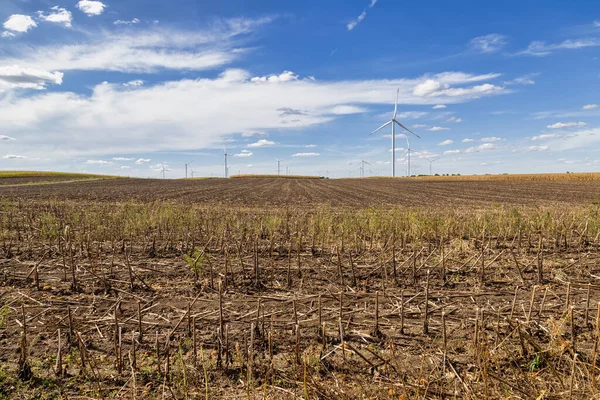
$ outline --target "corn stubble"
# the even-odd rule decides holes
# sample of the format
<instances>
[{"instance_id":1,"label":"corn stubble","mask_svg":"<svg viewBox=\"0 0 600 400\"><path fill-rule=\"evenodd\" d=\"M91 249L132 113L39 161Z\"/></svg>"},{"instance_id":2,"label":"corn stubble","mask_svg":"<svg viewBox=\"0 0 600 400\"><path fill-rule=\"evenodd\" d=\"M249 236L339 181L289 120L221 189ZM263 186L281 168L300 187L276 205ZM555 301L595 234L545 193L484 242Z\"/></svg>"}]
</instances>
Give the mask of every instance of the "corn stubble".
<instances>
[{"instance_id":1,"label":"corn stubble","mask_svg":"<svg viewBox=\"0 0 600 400\"><path fill-rule=\"evenodd\" d=\"M600 274L600 223L597 206L521 208L490 207L473 212L445 208L299 209L255 207L190 206L173 202L144 203L22 201L3 203L0 215L0 281L0 358L0 394L10 396L31 395L43 385L44 392L64 396L143 398L396 398L590 398L598 395L598 342L600 334L600 286L594 283Z\"/></svg>"}]
</instances>

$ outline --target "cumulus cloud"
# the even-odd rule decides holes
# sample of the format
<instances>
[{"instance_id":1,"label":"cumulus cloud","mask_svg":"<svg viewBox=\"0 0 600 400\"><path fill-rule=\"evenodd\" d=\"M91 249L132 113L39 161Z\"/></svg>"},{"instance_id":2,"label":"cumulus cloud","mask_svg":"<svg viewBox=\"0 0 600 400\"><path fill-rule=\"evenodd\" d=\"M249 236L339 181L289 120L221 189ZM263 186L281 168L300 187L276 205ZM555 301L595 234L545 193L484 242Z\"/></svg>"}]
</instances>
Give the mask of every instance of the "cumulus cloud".
<instances>
[{"instance_id":1,"label":"cumulus cloud","mask_svg":"<svg viewBox=\"0 0 600 400\"><path fill-rule=\"evenodd\" d=\"M477 146L471 147L465 150L465 153L473 153L480 152L486 150L490 150L495 149L498 147L492 143L484 143L484 144Z\"/></svg>"},{"instance_id":2,"label":"cumulus cloud","mask_svg":"<svg viewBox=\"0 0 600 400\"><path fill-rule=\"evenodd\" d=\"M80 0L76 5L80 10L89 16L96 16L102 14L106 6L105 4L100 1L92 0Z\"/></svg>"},{"instance_id":3,"label":"cumulus cloud","mask_svg":"<svg viewBox=\"0 0 600 400\"><path fill-rule=\"evenodd\" d=\"M498 137L483 137L485 138L481 138L480 141L485 143L485 142L489 143L494 142L501 141L502 139Z\"/></svg>"},{"instance_id":4,"label":"cumulus cloud","mask_svg":"<svg viewBox=\"0 0 600 400\"><path fill-rule=\"evenodd\" d=\"M448 139L448 140L443 141L439 143L438 142L438 146L444 146L449 145L453 143L454 143L453 140Z\"/></svg>"},{"instance_id":5,"label":"cumulus cloud","mask_svg":"<svg viewBox=\"0 0 600 400\"><path fill-rule=\"evenodd\" d=\"M456 96L463 97L476 98L487 95L498 94L506 92L505 88L488 83L467 87L452 87L452 85L460 82L463 83L476 82L479 80L493 79L499 76L499 74L495 74L481 75L474 79L475 77L468 78L459 73L446 73L439 74L416 85L413 90L413 95L420 97L427 97L431 98L440 97L447 97L451 98Z\"/></svg>"},{"instance_id":6,"label":"cumulus cloud","mask_svg":"<svg viewBox=\"0 0 600 400\"><path fill-rule=\"evenodd\" d=\"M112 23L115 25L131 25L138 24L141 22L138 18L134 18L131 20L117 20Z\"/></svg>"},{"instance_id":7,"label":"cumulus cloud","mask_svg":"<svg viewBox=\"0 0 600 400\"><path fill-rule=\"evenodd\" d=\"M543 140L555 139L563 136L559 134L540 134L542 135L535 136L531 138L532 141Z\"/></svg>"},{"instance_id":8,"label":"cumulus cloud","mask_svg":"<svg viewBox=\"0 0 600 400\"><path fill-rule=\"evenodd\" d=\"M37 23L33 19L33 18L27 15L18 14L14 14L9 16L7 20L3 23L3 26L7 31L11 31L20 33L24 33L28 31L33 28L37 27Z\"/></svg>"},{"instance_id":9,"label":"cumulus cloud","mask_svg":"<svg viewBox=\"0 0 600 400\"><path fill-rule=\"evenodd\" d=\"M135 164L139 164L137 165L149 163L152 160L150 159L138 158L140 159L136 160Z\"/></svg>"},{"instance_id":10,"label":"cumulus cloud","mask_svg":"<svg viewBox=\"0 0 600 400\"><path fill-rule=\"evenodd\" d=\"M109 165L113 164L113 162L104 160L88 160L87 159L86 164L97 165Z\"/></svg>"},{"instance_id":11,"label":"cumulus cloud","mask_svg":"<svg viewBox=\"0 0 600 400\"><path fill-rule=\"evenodd\" d=\"M320 156L320 153L308 152L304 152L306 153L296 153L291 156L293 157L311 157Z\"/></svg>"},{"instance_id":12,"label":"cumulus cloud","mask_svg":"<svg viewBox=\"0 0 600 400\"><path fill-rule=\"evenodd\" d=\"M274 83L278 83L294 81L299 79L298 75L291 71L285 71L279 75L273 74L268 76L256 77L250 78L251 82L259 82Z\"/></svg>"},{"instance_id":13,"label":"cumulus cloud","mask_svg":"<svg viewBox=\"0 0 600 400\"><path fill-rule=\"evenodd\" d=\"M587 104L589 105L584 105L582 108L582 110L587 111L587 110L591 110L595 109L600 108L600 105L594 104Z\"/></svg>"},{"instance_id":14,"label":"cumulus cloud","mask_svg":"<svg viewBox=\"0 0 600 400\"><path fill-rule=\"evenodd\" d=\"M214 78L186 79L136 87L134 91L120 83L103 83L93 87L90 94L65 91L43 93L25 97L0 98L0 122L4 134L19 138L25 152L33 146L40 152L50 151L65 158L76 156L94 158L98 154L118 154L125 146L130 153L146 154L150 152L210 148L221 143L224 137L250 132L303 128L325 124L337 119L330 111L337 106L351 104L372 105L389 104L390 93L400 86L399 104L436 105L440 100L412 95L413 88L430 77L403 79L329 81L300 79L277 84L227 79L221 75ZM453 85L487 79L490 75L480 76L452 72L438 75L438 79ZM454 96L443 99L451 105L472 100L467 96ZM249 147L257 147L276 144L264 138ZM236 110L236 118L231 118L231 110ZM181 107L181 104L193 104L195 107ZM165 132L169 132L169 140L165 140Z\"/></svg>"},{"instance_id":15,"label":"cumulus cloud","mask_svg":"<svg viewBox=\"0 0 600 400\"><path fill-rule=\"evenodd\" d=\"M499 34L488 34L490 35L481 36L473 38L469 43L470 49L476 52L489 54L498 52L500 50L506 45L507 41L507 37L503 35Z\"/></svg>"},{"instance_id":16,"label":"cumulus cloud","mask_svg":"<svg viewBox=\"0 0 600 400\"><path fill-rule=\"evenodd\" d=\"M2 157L4 159L27 159L27 157L26 156L10 154Z\"/></svg>"},{"instance_id":17,"label":"cumulus cloud","mask_svg":"<svg viewBox=\"0 0 600 400\"><path fill-rule=\"evenodd\" d=\"M117 161L131 161L135 160L135 158L123 157L113 157L112 160Z\"/></svg>"},{"instance_id":18,"label":"cumulus cloud","mask_svg":"<svg viewBox=\"0 0 600 400\"><path fill-rule=\"evenodd\" d=\"M582 122L566 122L568 123L557 122L557 123L550 125L547 126L548 129L560 129L576 127L583 127L589 125L588 123Z\"/></svg>"},{"instance_id":19,"label":"cumulus cloud","mask_svg":"<svg viewBox=\"0 0 600 400\"><path fill-rule=\"evenodd\" d=\"M474 139L470 138L466 138L462 140L463 143L467 143L474 142Z\"/></svg>"},{"instance_id":20,"label":"cumulus cloud","mask_svg":"<svg viewBox=\"0 0 600 400\"><path fill-rule=\"evenodd\" d=\"M460 150L448 150L443 152L444 155L450 155L459 154L460 152Z\"/></svg>"},{"instance_id":21,"label":"cumulus cloud","mask_svg":"<svg viewBox=\"0 0 600 400\"><path fill-rule=\"evenodd\" d=\"M333 107L330 112L335 115L345 115L363 113L368 111L364 108L356 106L348 105L341 105L339 106Z\"/></svg>"},{"instance_id":22,"label":"cumulus cloud","mask_svg":"<svg viewBox=\"0 0 600 400\"><path fill-rule=\"evenodd\" d=\"M254 143L248 144L248 147L254 148L259 147L266 147L275 145L275 142L269 140L263 139L261 139Z\"/></svg>"},{"instance_id":23,"label":"cumulus cloud","mask_svg":"<svg viewBox=\"0 0 600 400\"><path fill-rule=\"evenodd\" d=\"M45 89L48 84L54 84L58 85L62 84L64 74L61 72L52 72L33 68L21 67L17 65L10 65L8 66L0 66L0 92L10 89L32 89L41 90Z\"/></svg>"},{"instance_id":24,"label":"cumulus cloud","mask_svg":"<svg viewBox=\"0 0 600 400\"><path fill-rule=\"evenodd\" d=\"M240 153L232 155L235 157L250 157L254 154L253 153L247 150L242 150Z\"/></svg>"},{"instance_id":25,"label":"cumulus cloud","mask_svg":"<svg viewBox=\"0 0 600 400\"><path fill-rule=\"evenodd\" d=\"M144 85L144 82L145 81L137 79L139 80L134 80L124 83L123 82L123 86L128 87L138 87Z\"/></svg>"},{"instance_id":26,"label":"cumulus cloud","mask_svg":"<svg viewBox=\"0 0 600 400\"><path fill-rule=\"evenodd\" d=\"M446 122L451 123L458 123L462 122L462 119L458 117L452 117L448 119L447 118Z\"/></svg>"},{"instance_id":27,"label":"cumulus cloud","mask_svg":"<svg viewBox=\"0 0 600 400\"><path fill-rule=\"evenodd\" d=\"M559 43L551 44L547 44L542 41L535 41L531 42L528 48L518 53L518 55L547 56L556 50L569 49L578 49L588 47L593 47L600 46L600 39L596 38L585 38L573 40L569 39Z\"/></svg>"},{"instance_id":28,"label":"cumulus cloud","mask_svg":"<svg viewBox=\"0 0 600 400\"><path fill-rule=\"evenodd\" d=\"M447 106L442 104L439 104L435 105L431 108L434 109L443 109L447 108Z\"/></svg>"},{"instance_id":29,"label":"cumulus cloud","mask_svg":"<svg viewBox=\"0 0 600 400\"><path fill-rule=\"evenodd\" d=\"M51 11L48 15L41 11L38 11L37 14L39 19L44 21L56 23L64 25L66 27L72 27L72 13L66 9L58 6L51 7Z\"/></svg>"},{"instance_id":30,"label":"cumulus cloud","mask_svg":"<svg viewBox=\"0 0 600 400\"><path fill-rule=\"evenodd\" d=\"M527 149L528 152L536 152L545 151L549 150L549 146L545 146L547 145L543 146L528 146Z\"/></svg>"},{"instance_id":31,"label":"cumulus cloud","mask_svg":"<svg viewBox=\"0 0 600 400\"><path fill-rule=\"evenodd\" d=\"M443 131L450 130L450 128L437 126L434 126L428 129L430 131Z\"/></svg>"}]
</instances>

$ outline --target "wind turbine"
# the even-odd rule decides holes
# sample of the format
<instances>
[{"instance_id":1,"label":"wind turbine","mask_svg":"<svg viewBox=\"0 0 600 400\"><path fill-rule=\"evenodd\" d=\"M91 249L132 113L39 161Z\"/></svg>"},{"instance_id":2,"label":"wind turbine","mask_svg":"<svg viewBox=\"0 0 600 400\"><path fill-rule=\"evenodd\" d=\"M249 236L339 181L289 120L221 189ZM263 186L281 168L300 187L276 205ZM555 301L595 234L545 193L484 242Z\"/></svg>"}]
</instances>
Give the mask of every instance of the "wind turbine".
<instances>
[{"instance_id":1,"label":"wind turbine","mask_svg":"<svg viewBox=\"0 0 600 400\"><path fill-rule=\"evenodd\" d=\"M364 178L365 167L365 164L371 166L372 166L371 164L367 162L363 160L361 160L361 164L360 168L361 174L361 178Z\"/></svg>"},{"instance_id":2,"label":"wind turbine","mask_svg":"<svg viewBox=\"0 0 600 400\"><path fill-rule=\"evenodd\" d=\"M162 178L165 179L165 172L170 171L170 169L166 169L163 163L161 163L161 169L160 173L162 174Z\"/></svg>"},{"instance_id":3,"label":"wind turbine","mask_svg":"<svg viewBox=\"0 0 600 400\"><path fill-rule=\"evenodd\" d=\"M433 175L432 172L432 164L440 158L440 157L427 158L423 157L430 163L430 176Z\"/></svg>"},{"instance_id":4,"label":"wind turbine","mask_svg":"<svg viewBox=\"0 0 600 400\"><path fill-rule=\"evenodd\" d=\"M227 156L228 156L226 148L224 146L224 166L225 178L228 178L228 171L227 160Z\"/></svg>"},{"instance_id":5,"label":"wind turbine","mask_svg":"<svg viewBox=\"0 0 600 400\"><path fill-rule=\"evenodd\" d=\"M191 178L195 177L194 176L195 171L192 169L191 172Z\"/></svg>"},{"instance_id":6,"label":"wind turbine","mask_svg":"<svg viewBox=\"0 0 600 400\"><path fill-rule=\"evenodd\" d=\"M396 119L399 94L399 87L397 90L397 97L394 110L393 116L391 120L387 122L383 125L372 132L368 135L372 135L378 131L386 127L391 124L392 128L392 167L393 177L395 177L395 161L396 163L395 154L395 126L396 124L405 130L411 133L420 139L420 136L416 134L407 128L399 122Z\"/></svg>"},{"instance_id":7,"label":"wind turbine","mask_svg":"<svg viewBox=\"0 0 600 400\"><path fill-rule=\"evenodd\" d=\"M191 161L185 164L185 178L189 177L188 176L188 166L194 161Z\"/></svg>"},{"instance_id":8,"label":"wind turbine","mask_svg":"<svg viewBox=\"0 0 600 400\"><path fill-rule=\"evenodd\" d=\"M284 160L283 159L279 159L275 157L275 158L277 162L277 174L279 177L280 173L280 162Z\"/></svg>"}]
</instances>

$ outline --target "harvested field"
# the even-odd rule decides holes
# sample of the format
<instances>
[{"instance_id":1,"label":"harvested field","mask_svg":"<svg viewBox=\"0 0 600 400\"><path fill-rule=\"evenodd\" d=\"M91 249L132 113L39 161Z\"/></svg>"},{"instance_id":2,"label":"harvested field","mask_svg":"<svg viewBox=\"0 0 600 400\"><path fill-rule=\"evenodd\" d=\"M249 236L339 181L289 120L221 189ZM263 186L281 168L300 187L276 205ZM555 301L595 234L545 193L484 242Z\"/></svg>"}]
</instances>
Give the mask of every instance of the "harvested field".
<instances>
[{"instance_id":1,"label":"harvested field","mask_svg":"<svg viewBox=\"0 0 600 400\"><path fill-rule=\"evenodd\" d=\"M311 207L317 205L326 205L340 207L402 206L486 207L495 204L533 206L553 204L589 204L600 200L600 180L518 180L514 181L450 180L364 179L317 180L313 179L240 178L228 180L222 179L198 180L162 180L140 179L106 180L38 186L0 187L0 197L6 199L21 199L95 201L134 201L148 202L162 200L210 205L219 204L256 207L274 206Z\"/></svg>"},{"instance_id":2,"label":"harvested field","mask_svg":"<svg viewBox=\"0 0 600 400\"><path fill-rule=\"evenodd\" d=\"M0 398L219 398L322 399L565 398L587 399L599 395L597 355L600 335L600 207L596 203L600 186L594 181L513 181L311 180L239 179L225 181L115 180L0 188Z\"/></svg>"}]
</instances>

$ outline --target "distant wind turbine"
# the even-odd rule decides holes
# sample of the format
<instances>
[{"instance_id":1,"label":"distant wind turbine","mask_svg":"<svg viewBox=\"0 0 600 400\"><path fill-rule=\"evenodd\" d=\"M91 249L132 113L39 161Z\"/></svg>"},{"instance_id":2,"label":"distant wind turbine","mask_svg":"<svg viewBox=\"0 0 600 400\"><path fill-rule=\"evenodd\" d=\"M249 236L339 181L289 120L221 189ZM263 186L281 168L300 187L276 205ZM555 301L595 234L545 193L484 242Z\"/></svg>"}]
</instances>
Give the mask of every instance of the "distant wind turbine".
<instances>
[{"instance_id":1,"label":"distant wind turbine","mask_svg":"<svg viewBox=\"0 0 600 400\"><path fill-rule=\"evenodd\" d=\"M284 160L282 158L281 160L275 157L275 158L277 162L277 174L279 177L280 173L280 162Z\"/></svg>"},{"instance_id":2,"label":"distant wind turbine","mask_svg":"<svg viewBox=\"0 0 600 400\"><path fill-rule=\"evenodd\" d=\"M160 173L162 174L162 178L165 179L165 172L170 171L170 169L166 169L163 163L161 163L161 169Z\"/></svg>"},{"instance_id":3,"label":"distant wind turbine","mask_svg":"<svg viewBox=\"0 0 600 400\"><path fill-rule=\"evenodd\" d=\"M191 161L185 164L185 178L189 177L188 176L188 166L194 161Z\"/></svg>"},{"instance_id":4,"label":"distant wind turbine","mask_svg":"<svg viewBox=\"0 0 600 400\"><path fill-rule=\"evenodd\" d=\"M432 172L432 164L440 158L441 157L434 157L432 158L425 158L430 164L430 176L433 175Z\"/></svg>"},{"instance_id":5,"label":"distant wind turbine","mask_svg":"<svg viewBox=\"0 0 600 400\"><path fill-rule=\"evenodd\" d=\"M396 120L399 94L399 87L397 93L397 99L396 99L394 111L392 119L369 134L372 135L378 131L386 127L391 124L392 128L392 174L395 178L395 165L396 161L395 154L395 124L399 125L400 127L414 135L419 138L421 137L407 128Z\"/></svg>"},{"instance_id":6,"label":"distant wind turbine","mask_svg":"<svg viewBox=\"0 0 600 400\"><path fill-rule=\"evenodd\" d=\"M365 164L371 166L372 166L371 164L367 162L363 159L362 161L361 159L360 173L361 171L361 178L364 178L365 168Z\"/></svg>"},{"instance_id":7,"label":"distant wind turbine","mask_svg":"<svg viewBox=\"0 0 600 400\"><path fill-rule=\"evenodd\" d=\"M191 172L191 178L195 177L194 176L195 171L192 169Z\"/></svg>"},{"instance_id":8,"label":"distant wind turbine","mask_svg":"<svg viewBox=\"0 0 600 400\"><path fill-rule=\"evenodd\" d=\"M224 146L224 166L225 178L228 178L228 171L227 160L227 156L228 156L226 148Z\"/></svg>"}]
</instances>

